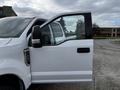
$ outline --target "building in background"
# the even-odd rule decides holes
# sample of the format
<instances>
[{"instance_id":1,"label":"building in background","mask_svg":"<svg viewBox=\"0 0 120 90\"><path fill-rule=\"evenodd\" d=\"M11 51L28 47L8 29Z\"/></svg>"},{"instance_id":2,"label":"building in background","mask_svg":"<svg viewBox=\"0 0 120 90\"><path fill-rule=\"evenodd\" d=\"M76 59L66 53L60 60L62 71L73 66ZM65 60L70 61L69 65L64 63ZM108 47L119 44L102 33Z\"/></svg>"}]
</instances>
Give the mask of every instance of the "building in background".
<instances>
[{"instance_id":1,"label":"building in background","mask_svg":"<svg viewBox=\"0 0 120 90\"><path fill-rule=\"evenodd\" d=\"M95 37L120 37L120 27L101 27L97 28L93 28L93 33Z\"/></svg>"},{"instance_id":2,"label":"building in background","mask_svg":"<svg viewBox=\"0 0 120 90\"><path fill-rule=\"evenodd\" d=\"M17 15L11 6L2 6L4 7L0 7L0 18L12 16L17 16Z\"/></svg>"}]
</instances>

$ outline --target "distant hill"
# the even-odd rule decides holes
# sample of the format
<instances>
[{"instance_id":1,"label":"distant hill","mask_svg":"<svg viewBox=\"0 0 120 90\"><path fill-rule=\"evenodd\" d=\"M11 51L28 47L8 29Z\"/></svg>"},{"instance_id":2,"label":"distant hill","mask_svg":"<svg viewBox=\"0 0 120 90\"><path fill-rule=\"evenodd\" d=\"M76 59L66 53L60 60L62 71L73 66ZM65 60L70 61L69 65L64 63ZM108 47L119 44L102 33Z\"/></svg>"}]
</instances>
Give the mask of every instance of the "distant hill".
<instances>
[{"instance_id":1,"label":"distant hill","mask_svg":"<svg viewBox=\"0 0 120 90\"><path fill-rule=\"evenodd\" d=\"M0 7L0 18L12 16L17 16L17 15L11 6L2 6L4 7Z\"/></svg>"}]
</instances>

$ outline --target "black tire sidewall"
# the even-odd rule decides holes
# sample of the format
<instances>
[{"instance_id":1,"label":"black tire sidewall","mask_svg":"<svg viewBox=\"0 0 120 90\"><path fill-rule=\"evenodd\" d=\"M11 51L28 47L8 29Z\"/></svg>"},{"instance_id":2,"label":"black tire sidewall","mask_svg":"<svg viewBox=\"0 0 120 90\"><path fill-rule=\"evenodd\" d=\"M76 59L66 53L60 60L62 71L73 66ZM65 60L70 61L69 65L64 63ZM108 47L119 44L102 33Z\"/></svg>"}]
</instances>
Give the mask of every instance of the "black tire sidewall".
<instances>
[{"instance_id":1,"label":"black tire sidewall","mask_svg":"<svg viewBox=\"0 0 120 90\"><path fill-rule=\"evenodd\" d=\"M6 84L0 85L0 90L25 90L23 83L20 81L19 80L19 85L13 85L15 84L7 85L8 84L4 85Z\"/></svg>"},{"instance_id":2,"label":"black tire sidewall","mask_svg":"<svg viewBox=\"0 0 120 90\"><path fill-rule=\"evenodd\" d=\"M5 86L0 86L0 90L17 90L15 87L11 86L3 85Z\"/></svg>"}]
</instances>

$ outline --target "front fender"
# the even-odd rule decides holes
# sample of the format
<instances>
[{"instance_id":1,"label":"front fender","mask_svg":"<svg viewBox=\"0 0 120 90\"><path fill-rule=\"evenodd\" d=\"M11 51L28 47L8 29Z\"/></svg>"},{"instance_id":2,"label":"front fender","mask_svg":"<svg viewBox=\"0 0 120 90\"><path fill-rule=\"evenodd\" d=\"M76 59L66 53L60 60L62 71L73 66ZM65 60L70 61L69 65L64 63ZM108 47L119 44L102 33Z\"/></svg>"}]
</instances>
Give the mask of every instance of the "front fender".
<instances>
[{"instance_id":1,"label":"front fender","mask_svg":"<svg viewBox=\"0 0 120 90\"><path fill-rule=\"evenodd\" d=\"M31 83L31 76L30 71L30 67L26 66L24 62L23 64L24 61L22 62L18 60L0 60L1 61L3 62L0 62L0 75L12 74L17 76L22 80L23 80L26 90L27 89Z\"/></svg>"}]
</instances>

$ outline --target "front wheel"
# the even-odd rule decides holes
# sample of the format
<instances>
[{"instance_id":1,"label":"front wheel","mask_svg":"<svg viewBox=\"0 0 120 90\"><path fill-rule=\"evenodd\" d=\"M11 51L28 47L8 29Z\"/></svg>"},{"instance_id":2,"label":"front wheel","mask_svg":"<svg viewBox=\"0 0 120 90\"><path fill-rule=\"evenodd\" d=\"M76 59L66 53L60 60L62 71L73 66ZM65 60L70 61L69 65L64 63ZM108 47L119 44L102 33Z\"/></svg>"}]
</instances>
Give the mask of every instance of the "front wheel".
<instances>
[{"instance_id":1,"label":"front wheel","mask_svg":"<svg viewBox=\"0 0 120 90\"><path fill-rule=\"evenodd\" d=\"M0 90L25 90L24 85L22 81L16 78L9 78L5 77L5 78L0 79Z\"/></svg>"},{"instance_id":2,"label":"front wheel","mask_svg":"<svg viewBox=\"0 0 120 90\"><path fill-rule=\"evenodd\" d=\"M5 86L0 86L0 90L18 90L16 88L12 86L4 85Z\"/></svg>"}]
</instances>

